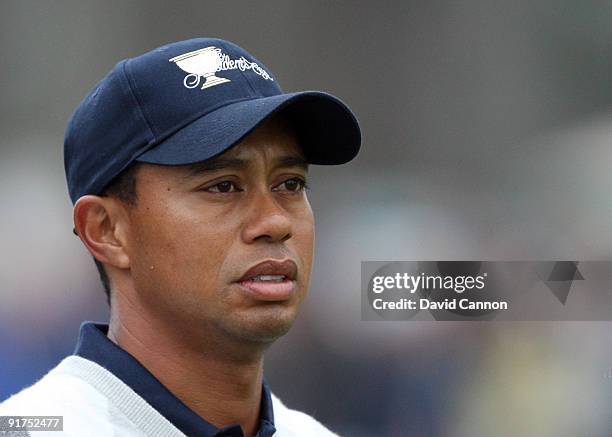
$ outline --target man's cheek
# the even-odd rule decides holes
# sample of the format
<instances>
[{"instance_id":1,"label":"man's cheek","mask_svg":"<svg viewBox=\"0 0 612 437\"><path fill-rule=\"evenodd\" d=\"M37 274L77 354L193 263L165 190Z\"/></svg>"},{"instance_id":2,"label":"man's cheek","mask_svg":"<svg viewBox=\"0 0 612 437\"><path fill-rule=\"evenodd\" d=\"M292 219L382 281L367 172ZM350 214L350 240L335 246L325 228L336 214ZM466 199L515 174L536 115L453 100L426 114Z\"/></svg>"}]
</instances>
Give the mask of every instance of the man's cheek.
<instances>
[{"instance_id":1,"label":"man's cheek","mask_svg":"<svg viewBox=\"0 0 612 437\"><path fill-rule=\"evenodd\" d=\"M174 271L181 271L192 280L212 282L216 281L221 272L221 267L226 256L226 252L216 244L212 244L215 240L214 235L206 239L196 239L192 238L184 240L172 242L173 246L169 251L172 255L172 263Z\"/></svg>"},{"instance_id":2,"label":"man's cheek","mask_svg":"<svg viewBox=\"0 0 612 437\"><path fill-rule=\"evenodd\" d=\"M312 258L314 246L314 228L313 223L305 220L301 222L299 226L296 226L296 231L294 237L295 244L300 256L304 258Z\"/></svg>"}]
</instances>

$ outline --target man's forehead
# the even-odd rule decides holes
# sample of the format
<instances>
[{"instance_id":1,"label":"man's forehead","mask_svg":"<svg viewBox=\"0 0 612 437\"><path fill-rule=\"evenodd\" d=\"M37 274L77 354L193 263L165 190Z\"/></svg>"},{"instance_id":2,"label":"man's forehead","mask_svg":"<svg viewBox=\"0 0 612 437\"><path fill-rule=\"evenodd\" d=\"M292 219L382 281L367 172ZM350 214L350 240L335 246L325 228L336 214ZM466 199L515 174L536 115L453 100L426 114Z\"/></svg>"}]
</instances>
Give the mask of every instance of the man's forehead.
<instances>
[{"instance_id":1,"label":"man's forehead","mask_svg":"<svg viewBox=\"0 0 612 437\"><path fill-rule=\"evenodd\" d=\"M231 150L214 158L185 166L186 176L191 176L206 172L214 171L232 168L235 169L245 168L253 164L259 154L255 149L260 146L238 145L236 150ZM265 159L269 161L274 167L299 167L307 170L308 163L298 146L291 148L288 147L284 150L267 150Z\"/></svg>"},{"instance_id":2,"label":"man's forehead","mask_svg":"<svg viewBox=\"0 0 612 437\"><path fill-rule=\"evenodd\" d=\"M272 158L283 155L287 155L304 156L303 152L296 137L292 133L276 131L274 134L267 135L268 132L260 132L255 132L217 156L210 159L213 160L219 158L235 158L248 159L260 155ZM266 133L266 135L261 134Z\"/></svg>"},{"instance_id":3,"label":"man's forehead","mask_svg":"<svg viewBox=\"0 0 612 437\"><path fill-rule=\"evenodd\" d=\"M215 157L186 166L189 172L193 171L197 172L215 170L228 167L239 167L247 165L260 156L276 165L285 166L299 166L307 168L308 164L296 135L287 123L280 119L275 118L264 123L237 144Z\"/></svg>"}]
</instances>

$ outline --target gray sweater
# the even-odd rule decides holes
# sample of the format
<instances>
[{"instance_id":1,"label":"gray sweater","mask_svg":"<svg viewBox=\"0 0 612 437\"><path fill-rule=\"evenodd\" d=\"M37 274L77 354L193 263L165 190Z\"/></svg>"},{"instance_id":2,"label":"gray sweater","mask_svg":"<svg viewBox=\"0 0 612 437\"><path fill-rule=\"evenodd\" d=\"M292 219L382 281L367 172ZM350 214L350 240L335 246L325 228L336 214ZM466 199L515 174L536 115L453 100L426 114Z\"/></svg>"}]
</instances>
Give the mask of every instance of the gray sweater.
<instances>
[{"instance_id":1,"label":"gray sweater","mask_svg":"<svg viewBox=\"0 0 612 437\"><path fill-rule=\"evenodd\" d=\"M0 405L0 416L63 416L63 432L53 432L54 437L66 436L83 437L141 436L156 437L186 437L183 433L116 376L95 362L74 355L66 358L36 383L11 397ZM307 414L287 408L276 396L272 395L276 432L274 437L330 437L337 436ZM49 436L48 432L30 431L22 433L8 433L9 436Z\"/></svg>"}]
</instances>

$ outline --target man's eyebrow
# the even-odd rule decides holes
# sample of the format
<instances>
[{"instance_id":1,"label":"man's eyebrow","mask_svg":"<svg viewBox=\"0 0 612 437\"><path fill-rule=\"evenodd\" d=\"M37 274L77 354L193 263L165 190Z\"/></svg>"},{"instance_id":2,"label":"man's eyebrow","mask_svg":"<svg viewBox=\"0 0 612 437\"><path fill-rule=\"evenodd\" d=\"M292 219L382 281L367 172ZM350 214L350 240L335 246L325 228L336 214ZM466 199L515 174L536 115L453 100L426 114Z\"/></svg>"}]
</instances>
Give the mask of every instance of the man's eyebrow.
<instances>
[{"instance_id":1,"label":"man's eyebrow","mask_svg":"<svg viewBox=\"0 0 612 437\"><path fill-rule=\"evenodd\" d=\"M219 157L209 160L187 165L187 171L184 177L187 178L193 177L203 174L201 173L231 169L243 169L249 165L250 161L248 160L237 158L227 158ZM297 155L288 155L275 158L274 161L274 167L299 167L308 170L308 163L306 159Z\"/></svg>"},{"instance_id":2,"label":"man's eyebrow","mask_svg":"<svg viewBox=\"0 0 612 437\"><path fill-rule=\"evenodd\" d=\"M235 158L227 158L220 157L209 160L195 163L186 166L187 172L184 178L194 177L206 172L229 169L241 169L248 166L248 161L246 160Z\"/></svg>"},{"instance_id":3,"label":"man's eyebrow","mask_svg":"<svg viewBox=\"0 0 612 437\"><path fill-rule=\"evenodd\" d=\"M289 155L287 156L282 156L274 160L276 167L300 167L307 171L308 168L308 163L306 159L300 156L294 155Z\"/></svg>"}]
</instances>

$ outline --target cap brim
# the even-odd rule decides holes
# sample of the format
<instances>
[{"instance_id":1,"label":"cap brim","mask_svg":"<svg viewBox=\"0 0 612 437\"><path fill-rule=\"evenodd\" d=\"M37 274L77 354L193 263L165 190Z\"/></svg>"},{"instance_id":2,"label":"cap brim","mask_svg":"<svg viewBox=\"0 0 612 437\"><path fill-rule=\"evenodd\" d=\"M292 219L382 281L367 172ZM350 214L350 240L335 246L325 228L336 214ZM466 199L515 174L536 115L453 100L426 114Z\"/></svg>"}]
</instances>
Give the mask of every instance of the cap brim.
<instances>
[{"instance_id":1,"label":"cap brim","mask_svg":"<svg viewBox=\"0 0 612 437\"><path fill-rule=\"evenodd\" d=\"M313 164L333 165L346 163L357 155L361 144L361 134L358 121L351 111L341 100L327 93L316 91L306 91L247 100L229 104L200 117L141 155L135 160L142 162L167 165L181 165L199 162L218 155L239 142L264 121L274 114L282 112L293 126L307 161Z\"/></svg>"}]
</instances>

